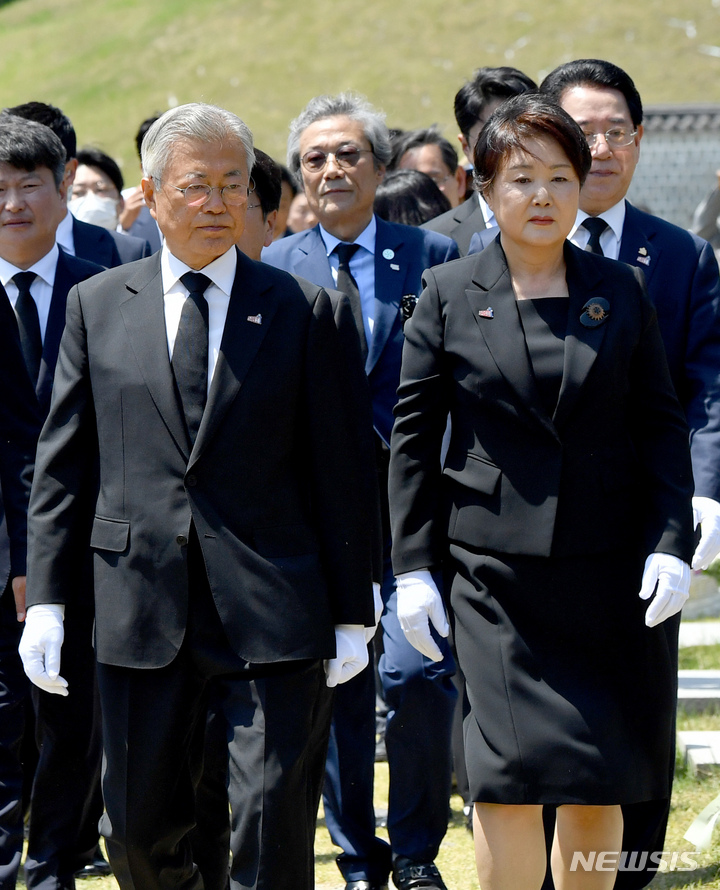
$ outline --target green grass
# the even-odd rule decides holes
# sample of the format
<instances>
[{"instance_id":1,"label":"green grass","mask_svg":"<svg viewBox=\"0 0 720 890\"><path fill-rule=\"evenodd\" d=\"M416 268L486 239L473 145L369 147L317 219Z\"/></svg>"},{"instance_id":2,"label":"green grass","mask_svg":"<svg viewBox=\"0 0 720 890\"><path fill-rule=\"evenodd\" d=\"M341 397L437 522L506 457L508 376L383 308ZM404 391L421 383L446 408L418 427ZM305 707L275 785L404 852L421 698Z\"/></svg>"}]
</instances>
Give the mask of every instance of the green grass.
<instances>
[{"instance_id":1,"label":"green grass","mask_svg":"<svg viewBox=\"0 0 720 890\"><path fill-rule=\"evenodd\" d=\"M713 645L704 645L679 648L679 669L684 670L699 670L720 669L720 644Z\"/></svg>"},{"instance_id":2,"label":"green grass","mask_svg":"<svg viewBox=\"0 0 720 890\"><path fill-rule=\"evenodd\" d=\"M348 2L344 0L238 0L96 0L18 0L0 6L0 79L2 106L37 99L60 105L74 121L81 143L96 143L122 161L129 183L139 176L132 138L141 119L172 104L198 100L216 102L240 114L255 132L258 146L282 159L288 122L314 94L353 88L387 111L390 124L407 128L437 122L454 139L453 96L463 81L480 65L515 65L538 79L558 64L576 57L608 57L633 74L645 102L720 102L720 58L705 54L703 47L720 45L720 7L715 0L648 0L635 4L614 0L592 8L582 0L548 0L541 4L527 0L456 0L452 3L424 0Z\"/></svg>"}]
</instances>

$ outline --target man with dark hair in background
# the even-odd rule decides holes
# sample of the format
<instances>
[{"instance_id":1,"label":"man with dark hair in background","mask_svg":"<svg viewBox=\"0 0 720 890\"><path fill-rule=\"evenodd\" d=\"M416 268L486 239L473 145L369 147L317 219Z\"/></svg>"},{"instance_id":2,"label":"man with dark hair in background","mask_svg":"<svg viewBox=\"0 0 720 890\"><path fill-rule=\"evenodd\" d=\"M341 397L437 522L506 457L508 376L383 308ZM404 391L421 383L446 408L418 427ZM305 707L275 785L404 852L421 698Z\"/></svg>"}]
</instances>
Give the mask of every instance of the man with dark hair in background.
<instances>
[{"instance_id":1,"label":"man with dark hair in background","mask_svg":"<svg viewBox=\"0 0 720 890\"><path fill-rule=\"evenodd\" d=\"M466 175L464 167L458 162L457 154L451 143L443 137L436 125L425 129L418 129L405 133L394 146L393 155L388 170L411 169L427 174L447 198L452 208L457 208L464 199L466 188Z\"/></svg>"},{"instance_id":2,"label":"man with dark hair in background","mask_svg":"<svg viewBox=\"0 0 720 890\"><path fill-rule=\"evenodd\" d=\"M466 157L471 164L477 138L486 121L503 100L538 88L533 80L517 69L509 67L485 68L477 69L472 79L464 84L455 96L454 111L460 133L458 137ZM426 223L423 227L447 235L457 242L461 257L467 254L473 233L494 225L494 218L491 210L479 194L474 193L462 204Z\"/></svg>"},{"instance_id":3,"label":"man with dark hair in background","mask_svg":"<svg viewBox=\"0 0 720 890\"><path fill-rule=\"evenodd\" d=\"M101 266L68 255L55 243L57 221L65 214L65 151L58 138L45 126L2 113L0 123L0 301L14 309L24 362L17 365L15 385L30 390L33 408L44 419L49 408L59 344L64 327L67 294L72 286L103 270ZM92 590L89 555L77 554L78 609L72 641L62 667L77 680L76 693L71 700L61 700L33 688L39 758L33 779L26 868L26 886L46 890L64 890L72 886L74 871L88 867L108 873L107 863L95 852L99 836L97 824L102 812L100 785L101 752L92 645ZM16 599L17 621L25 619L24 599Z\"/></svg>"},{"instance_id":4,"label":"man with dark hair in background","mask_svg":"<svg viewBox=\"0 0 720 890\"><path fill-rule=\"evenodd\" d=\"M148 241L153 252L161 248L161 235L156 222L153 218L145 202L141 185L124 189L122 196L125 203L119 219L121 230L126 233ZM141 150L143 140L148 130L160 115L156 114L144 120L139 127L135 137L135 143L138 157L141 161Z\"/></svg>"},{"instance_id":5,"label":"man with dark hair in background","mask_svg":"<svg viewBox=\"0 0 720 890\"><path fill-rule=\"evenodd\" d=\"M149 243L145 240L113 231L75 219L67 209L57 228L57 241L66 252L108 268L120 265L147 256L152 252ZM41 102L34 101L4 109L6 113L48 126L58 136L66 151L65 177L64 184L68 200L71 195L73 182L78 165L76 133L70 120L58 107Z\"/></svg>"}]
</instances>

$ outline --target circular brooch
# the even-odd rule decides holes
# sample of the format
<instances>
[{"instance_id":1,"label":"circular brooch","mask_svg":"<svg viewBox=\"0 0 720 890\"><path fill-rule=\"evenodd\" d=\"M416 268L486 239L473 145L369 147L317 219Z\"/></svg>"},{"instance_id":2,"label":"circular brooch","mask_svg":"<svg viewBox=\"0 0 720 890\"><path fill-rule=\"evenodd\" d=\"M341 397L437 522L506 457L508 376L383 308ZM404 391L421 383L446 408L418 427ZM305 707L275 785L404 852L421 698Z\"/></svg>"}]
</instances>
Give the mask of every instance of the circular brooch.
<instances>
[{"instance_id":1,"label":"circular brooch","mask_svg":"<svg viewBox=\"0 0 720 890\"><path fill-rule=\"evenodd\" d=\"M595 298L588 301L584 306L580 318L581 323L587 327L596 327L602 324L608 319L610 312L610 307L608 301L603 298Z\"/></svg>"}]
</instances>

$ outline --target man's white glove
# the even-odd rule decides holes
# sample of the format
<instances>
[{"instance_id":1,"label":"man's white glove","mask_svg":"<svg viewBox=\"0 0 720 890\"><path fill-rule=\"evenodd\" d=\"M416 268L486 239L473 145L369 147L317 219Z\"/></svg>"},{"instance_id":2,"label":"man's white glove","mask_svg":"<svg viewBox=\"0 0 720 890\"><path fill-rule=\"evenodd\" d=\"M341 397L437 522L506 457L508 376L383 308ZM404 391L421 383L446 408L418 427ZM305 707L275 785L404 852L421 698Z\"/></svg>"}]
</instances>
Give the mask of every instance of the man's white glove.
<instances>
[{"instance_id":1,"label":"man's white glove","mask_svg":"<svg viewBox=\"0 0 720 890\"><path fill-rule=\"evenodd\" d=\"M692 569L706 569L720 552L720 503L711 498L703 497L693 497L692 502L695 527L700 524L701 534L692 562Z\"/></svg>"},{"instance_id":2,"label":"man's white glove","mask_svg":"<svg viewBox=\"0 0 720 890\"><path fill-rule=\"evenodd\" d=\"M325 661L326 682L330 688L346 682L361 672L368 664L369 660L367 644L365 637L366 628L361 625L337 625L335 629L336 645L336 657Z\"/></svg>"},{"instance_id":3,"label":"man's white glove","mask_svg":"<svg viewBox=\"0 0 720 890\"><path fill-rule=\"evenodd\" d=\"M369 643L373 638L377 630L377 628L381 618L384 606L381 594L381 585L374 581L372 584L373 589L374 609L374 625L371 627L365 627L365 635L366 643Z\"/></svg>"},{"instance_id":4,"label":"man's white glove","mask_svg":"<svg viewBox=\"0 0 720 890\"><path fill-rule=\"evenodd\" d=\"M429 570L424 569L399 575L396 579L397 585L397 614L400 625L408 641L414 648L433 661L438 663L444 657L430 632L430 621L441 637L448 637L449 628L442 599Z\"/></svg>"},{"instance_id":5,"label":"man's white glove","mask_svg":"<svg viewBox=\"0 0 720 890\"><path fill-rule=\"evenodd\" d=\"M681 610L689 596L690 566L677 557L664 553L653 553L646 559L639 597L645 601L650 598L656 588L655 596L646 611L645 622L648 627L654 627Z\"/></svg>"},{"instance_id":6,"label":"man's white glove","mask_svg":"<svg viewBox=\"0 0 720 890\"><path fill-rule=\"evenodd\" d=\"M67 681L59 675L62 645L64 637L64 606L58 604L32 605L27 611L24 629L19 646L19 652L26 675L38 687L48 692L68 696Z\"/></svg>"}]
</instances>

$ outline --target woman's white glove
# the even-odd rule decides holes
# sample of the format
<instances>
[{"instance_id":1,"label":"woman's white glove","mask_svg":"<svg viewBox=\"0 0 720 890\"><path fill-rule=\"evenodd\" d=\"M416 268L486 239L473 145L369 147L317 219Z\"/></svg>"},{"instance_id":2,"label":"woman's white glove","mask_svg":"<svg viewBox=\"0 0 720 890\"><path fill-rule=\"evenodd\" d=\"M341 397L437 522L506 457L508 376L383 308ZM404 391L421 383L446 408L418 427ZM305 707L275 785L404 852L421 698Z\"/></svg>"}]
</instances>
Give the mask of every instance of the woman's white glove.
<instances>
[{"instance_id":1,"label":"woman's white glove","mask_svg":"<svg viewBox=\"0 0 720 890\"><path fill-rule=\"evenodd\" d=\"M655 590L655 595L646 612L645 622L648 627L654 627L681 610L689 597L690 566L677 557L664 553L653 553L646 559L639 597L644 600L649 599Z\"/></svg>"},{"instance_id":2,"label":"woman's white glove","mask_svg":"<svg viewBox=\"0 0 720 890\"><path fill-rule=\"evenodd\" d=\"M692 497L692 503L695 526L700 525L701 535L692 562L692 569L706 569L720 552L720 503L711 498L703 497Z\"/></svg>"},{"instance_id":3,"label":"woman's white glove","mask_svg":"<svg viewBox=\"0 0 720 890\"><path fill-rule=\"evenodd\" d=\"M24 629L18 649L26 675L37 686L47 692L68 696L67 681L59 675L61 656L61 649L64 637L64 606L59 604L33 605L27 611Z\"/></svg>"},{"instance_id":4,"label":"woman's white glove","mask_svg":"<svg viewBox=\"0 0 720 890\"><path fill-rule=\"evenodd\" d=\"M375 635L379 623L381 618L384 606L381 593L381 585L376 582L372 582L374 605L374 618L375 624L371 627L365 627L365 637L367 644L371 641Z\"/></svg>"},{"instance_id":5,"label":"woman's white glove","mask_svg":"<svg viewBox=\"0 0 720 890\"><path fill-rule=\"evenodd\" d=\"M448 637L449 627L446 617L444 603L428 569L401 574L396 577L397 589L397 614L400 625L408 641L414 648L434 662L442 661L443 655L432 636L430 629L430 622L441 637Z\"/></svg>"},{"instance_id":6,"label":"woman's white glove","mask_svg":"<svg viewBox=\"0 0 720 890\"><path fill-rule=\"evenodd\" d=\"M346 682L358 674L368 665L369 659L367 643L365 639L365 627L361 625L336 625L335 629L336 645L336 657L325 661L325 669L327 686L332 687Z\"/></svg>"}]
</instances>

